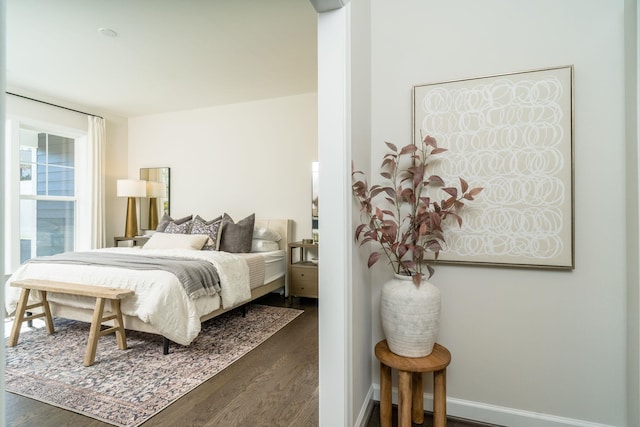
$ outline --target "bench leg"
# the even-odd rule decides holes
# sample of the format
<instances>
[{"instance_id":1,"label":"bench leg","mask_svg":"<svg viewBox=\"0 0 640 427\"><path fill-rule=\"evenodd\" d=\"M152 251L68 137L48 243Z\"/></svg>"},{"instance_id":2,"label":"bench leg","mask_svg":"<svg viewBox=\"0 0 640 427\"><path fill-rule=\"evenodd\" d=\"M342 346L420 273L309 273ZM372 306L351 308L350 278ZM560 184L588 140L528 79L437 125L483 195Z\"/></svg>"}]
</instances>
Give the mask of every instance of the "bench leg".
<instances>
[{"instance_id":1,"label":"bench leg","mask_svg":"<svg viewBox=\"0 0 640 427\"><path fill-rule=\"evenodd\" d=\"M12 329L8 343L8 347L14 347L18 343L21 326L22 322L24 321L24 317L30 292L30 289L26 288L23 288L17 306L13 324Z\"/></svg>"},{"instance_id":2,"label":"bench leg","mask_svg":"<svg viewBox=\"0 0 640 427\"><path fill-rule=\"evenodd\" d=\"M105 302L104 298L96 297L96 303L92 320L84 361L84 366L90 366L94 364L98 340L100 336L100 331Z\"/></svg>"},{"instance_id":3,"label":"bench leg","mask_svg":"<svg viewBox=\"0 0 640 427\"><path fill-rule=\"evenodd\" d=\"M120 299L111 299L111 307L112 311L115 316L114 323L117 342L119 349L123 350L127 349L126 338L126 334L124 328L124 324L120 306Z\"/></svg>"},{"instance_id":4,"label":"bench leg","mask_svg":"<svg viewBox=\"0 0 640 427\"><path fill-rule=\"evenodd\" d=\"M53 320L52 319L50 307L47 298L47 292L41 290L41 296L45 320L46 327L48 334L53 334L54 332Z\"/></svg>"},{"instance_id":5,"label":"bench leg","mask_svg":"<svg viewBox=\"0 0 640 427\"><path fill-rule=\"evenodd\" d=\"M23 322L27 321L29 326L34 318L44 317L47 331L50 335L54 333L54 327L50 309L47 299L47 294L45 291L41 291L41 302L28 305L28 301L31 289L27 288L23 288L17 306L11 333L9 338L8 345L10 347L17 345L19 338L21 326ZM27 311L37 307L43 307L43 313L33 314Z\"/></svg>"}]
</instances>

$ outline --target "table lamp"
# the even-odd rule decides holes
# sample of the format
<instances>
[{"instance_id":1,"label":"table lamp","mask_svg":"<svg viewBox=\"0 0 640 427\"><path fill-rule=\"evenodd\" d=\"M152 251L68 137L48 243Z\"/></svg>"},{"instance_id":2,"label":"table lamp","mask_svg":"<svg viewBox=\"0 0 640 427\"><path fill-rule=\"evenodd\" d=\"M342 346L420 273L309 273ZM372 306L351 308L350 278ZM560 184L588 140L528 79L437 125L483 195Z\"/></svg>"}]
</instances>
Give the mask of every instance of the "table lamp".
<instances>
[{"instance_id":1,"label":"table lamp","mask_svg":"<svg viewBox=\"0 0 640 427\"><path fill-rule=\"evenodd\" d=\"M142 180L125 179L117 180L117 197L128 197L127 206L126 222L125 231L125 237L135 237L138 233L137 220L136 197L146 197L146 181Z\"/></svg>"},{"instance_id":2,"label":"table lamp","mask_svg":"<svg viewBox=\"0 0 640 427\"><path fill-rule=\"evenodd\" d=\"M146 195L149 199L149 209L148 226L150 230L155 230L158 225L158 208L157 199L166 197L166 187L164 183L155 181L147 181L146 188Z\"/></svg>"}]
</instances>

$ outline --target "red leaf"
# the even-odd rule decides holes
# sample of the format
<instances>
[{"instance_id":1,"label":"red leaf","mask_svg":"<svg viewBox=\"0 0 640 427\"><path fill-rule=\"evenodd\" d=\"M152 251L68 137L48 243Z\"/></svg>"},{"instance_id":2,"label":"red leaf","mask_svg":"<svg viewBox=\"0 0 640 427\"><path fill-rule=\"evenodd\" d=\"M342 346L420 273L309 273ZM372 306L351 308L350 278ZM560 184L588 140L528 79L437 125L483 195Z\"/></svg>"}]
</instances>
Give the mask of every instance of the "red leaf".
<instances>
[{"instance_id":1,"label":"red leaf","mask_svg":"<svg viewBox=\"0 0 640 427\"><path fill-rule=\"evenodd\" d=\"M442 208L446 210L450 208L454 205L456 201L455 197L450 197L442 202Z\"/></svg>"},{"instance_id":2,"label":"red leaf","mask_svg":"<svg viewBox=\"0 0 640 427\"><path fill-rule=\"evenodd\" d=\"M429 135L427 135L423 140L424 143L431 146L435 148L437 148L437 140Z\"/></svg>"},{"instance_id":3,"label":"red leaf","mask_svg":"<svg viewBox=\"0 0 640 427\"><path fill-rule=\"evenodd\" d=\"M434 270L432 266L428 264L427 263L427 268L429 272L429 277L427 278L431 278L433 276L434 272ZM437 255L436 253L436 257L437 259Z\"/></svg>"},{"instance_id":4,"label":"red leaf","mask_svg":"<svg viewBox=\"0 0 640 427\"><path fill-rule=\"evenodd\" d=\"M398 258L402 258L407 252L407 250L406 245L399 245L397 248L396 253L397 251Z\"/></svg>"},{"instance_id":5,"label":"red leaf","mask_svg":"<svg viewBox=\"0 0 640 427\"><path fill-rule=\"evenodd\" d=\"M388 187L383 187L384 191L386 192L389 197L393 198L395 197L395 193L393 189L394 188Z\"/></svg>"},{"instance_id":6,"label":"red leaf","mask_svg":"<svg viewBox=\"0 0 640 427\"><path fill-rule=\"evenodd\" d=\"M444 191L448 194L455 198L457 198L458 192L457 188L453 187L446 187L442 189Z\"/></svg>"},{"instance_id":7,"label":"red leaf","mask_svg":"<svg viewBox=\"0 0 640 427\"><path fill-rule=\"evenodd\" d=\"M396 145L392 144L394 143L386 142L385 140L385 144L395 153L398 151Z\"/></svg>"},{"instance_id":8,"label":"red leaf","mask_svg":"<svg viewBox=\"0 0 640 427\"><path fill-rule=\"evenodd\" d=\"M426 222L422 222L419 229L419 235L423 236L427 235L428 231L428 228Z\"/></svg>"},{"instance_id":9,"label":"red leaf","mask_svg":"<svg viewBox=\"0 0 640 427\"><path fill-rule=\"evenodd\" d=\"M468 188L468 183L462 178L460 178L461 185L461 189L462 193L466 193Z\"/></svg>"},{"instance_id":10,"label":"red leaf","mask_svg":"<svg viewBox=\"0 0 640 427\"><path fill-rule=\"evenodd\" d=\"M431 153L429 154L434 155L435 155L448 151L446 148L436 148L432 149Z\"/></svg>"},{"instance_id":11,"label":"red leaf","mask_svg":"<svg viewBox=\"0 0 640 427\"><path fill-rule=\"evenodd\" d=\"M451 215L453 215L456 219L458 223L459 227L463 226L462 225L462 217L459 216L459 215L455 213L451 213Z\"/></svg>"},{"instance_id":12,"label":"red leaf","mask_svg":"<svg viewBox=\"0 0 640 427\"><path fill-rule=\"evenodd\" d=\"M415 188L419 186L419 184L423 181L424 177L424 170L422 165L417 165L414 169L413 183L413 187Z\"/></svg>"},{"instance_id":13,"label":"red leaf","mask_svg":"<svg viewBox=\"0 0 640 427\"><path fill-rule=\"evenodd\" d=\"M479 194L484 188L482 187L477 187L479 188L474 188L469 191L469 193L471 196L475 196Z\"/></svg>"},{"instance_id":14,"label":"red leaf","mask_svg":"<svg viewBox=\"0 0 640 427\"><path fill-rule=\"evenodd\" d=\"M442 250L442 248L440 244L437 240L433 240L429 242L427 246L427 249L437 254L438 252Z\"/></svg>"},{"instance_id":15,"label":"red leaf","mask_svg":"<svg viewBox=\"0 0 640 427\"><path fill-rule=\"evenodd\" d=\"M404 146L401 150L399 154L402 155L404 155L410 153L414 153L417 149L417 147L415 145L411 144Z\"/></svg>"},{"instance_id":16,"label":"red leaf","mask_svg":"<svg viewBox=\"0 0 640 427\"><path fill-rule=\"evenodd\" d=\"M375 186L371 188L370 193L372 198L376 196L380 193L384 191L384 188L379 186Z\"/></svg>"},{"instance_id":17,"label":"red leaf","mask_svg":"<svg viewBox=\"0 0 640 427\"><path fill-rule=\"evenodd\" d=\"M418 287L420 286L423 275L421 273L417 273L412 276L413 283L414 283L416 287Z\"/></svg>"},{"instance_id":18,"label":"red leaf","mask_svg":"<svg viewBox=\"0 0 640 427\"><path fill-rule=\"evenodd\" d=\"M435 229L439 229L441 224L441 218L439 214L434 212L432 212L431 215L431 220L432 228Z\"/></svg>"},{"instance_id":19,"label":"red leaf","mask_svg":"<svg viewBox=\"0 0 640 427\"><path fill-rule=\"evenodd\" d=\"M375 252L371 253L368 259L368 266L369 268L377 262L381 255L379 252Z\"/></svg>"},{"instance_id":20,"label":"red leaf","mask_svg":"<svg viewBox=\"0 0 640 427\"><path fill-rule=\"evenodd\" d=\"M376 210L375 217L381 220L383 219L383 215L382 210L378 207L376 207Z\"/></svg>"},{"instance_id":21,"label":"red leaf","mask_svg":"<svg viewBox=\"0 0 640 427\"><path fill-rule=\"evenodd\" d=\"M428 180L431 185L445 185L445 184L442 178L436 175L433 175L429 177Z\"/></svg>"}]
</instances>

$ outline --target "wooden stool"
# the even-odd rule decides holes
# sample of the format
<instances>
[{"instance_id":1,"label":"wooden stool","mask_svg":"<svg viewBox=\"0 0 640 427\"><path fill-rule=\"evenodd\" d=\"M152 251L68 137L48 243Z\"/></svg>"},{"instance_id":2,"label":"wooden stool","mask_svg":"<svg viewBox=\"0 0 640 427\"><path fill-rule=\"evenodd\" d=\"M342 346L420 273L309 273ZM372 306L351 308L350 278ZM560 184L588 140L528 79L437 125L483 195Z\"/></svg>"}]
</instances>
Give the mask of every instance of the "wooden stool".
<instances>
[{"instance_id":1,"label":"wooden stool","mask_svg":"<svg viewBox=\"0 0 640 427\"><path fill-rule=\"evenodd\" d=\"M381 427L392 427L391 368L398 369L398 418L400 427L411 427L412 422L422 424L424 420L422 372L434 372L433 413L434 427L446 427L446 368L451 360L450 352L444 347L436 343L431 354L425 357L415 358L400 356L390 351L386 339L377 343L375 347L375 354L380 362L380 421Z\"/></svg>"},{"instance_id":2,"label":"wooden stool","mask_svg":"<svg viewBox=\"0 0 640 427\"><path fill-rule=\"evenodd\" d=\"M115 288L107 288L98 286L36 279L26 279L10 283L12 287L22 288L21 295L16 310L14 322L8 343L9 348L17 345L19 339L21 324L25 321L29 321L35 318L44 317L48 334L54 333L54 327L51 312L47 298L47 292L62 293L96 298L96 303L92 320L84 361L84 366L91 366L95 360L98 337L115 332L119 349L123 350L127 348L124 324L120 306L120 299L134 294L134 290ZM31 290L38 290L41 294L41 302L28 305L28 299ZM104 330L100 330L101 323L114 319L114 326ZM104 307L106 300L110 301L112 313L104 315ZM38 314L27 314L28 310L42 306L43 312Z\"/></svg>"}]
</instances>

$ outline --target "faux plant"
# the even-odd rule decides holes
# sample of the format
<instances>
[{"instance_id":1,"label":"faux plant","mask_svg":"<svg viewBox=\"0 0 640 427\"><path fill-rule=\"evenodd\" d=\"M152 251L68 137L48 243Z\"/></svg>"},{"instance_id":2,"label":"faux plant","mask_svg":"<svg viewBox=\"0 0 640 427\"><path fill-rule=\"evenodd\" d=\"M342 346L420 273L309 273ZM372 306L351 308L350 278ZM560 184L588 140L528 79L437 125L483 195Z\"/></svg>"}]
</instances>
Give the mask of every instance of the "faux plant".
<instances>
[{"instance_id":1,"label":"faux plant","mask_svg":"<svg viewBox=\"0 0 640 427\"><path fill-rule=\"evenodd\" d=\"M368 268L382 258L387 258L395 273L413 276L413 283L418 287L423 277L423 265L428 269L428 279L434 274L434 268L425 261L425 255L430 252L434 254L435 260L446 243L445 236L449 224L453 219L453 225L462 226L462 219L460 213L465 201L470 201L482 191L481 187L471 188L463 178L459 178L460 187L446 186L442 178L436 175L429 175L428 170L433 157L448 150L437 146L436 138L425 136L420 145L410 144L399 149L393 143L385 142L390 152L384 155L380 170L380 174L388 184L369 187L363 172L352 169L353 193L361 207L362 223L356 228L355 237L361 246L370 242L377 247L368 257ZM439 201L431 199L428 194L431 187L440 187L446 196Z\"/></svg>"}]
</instances>

